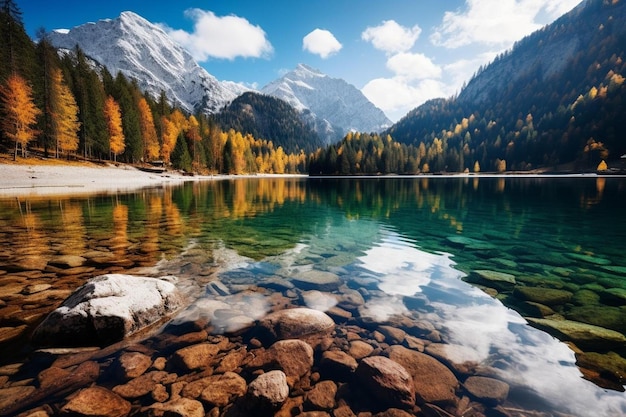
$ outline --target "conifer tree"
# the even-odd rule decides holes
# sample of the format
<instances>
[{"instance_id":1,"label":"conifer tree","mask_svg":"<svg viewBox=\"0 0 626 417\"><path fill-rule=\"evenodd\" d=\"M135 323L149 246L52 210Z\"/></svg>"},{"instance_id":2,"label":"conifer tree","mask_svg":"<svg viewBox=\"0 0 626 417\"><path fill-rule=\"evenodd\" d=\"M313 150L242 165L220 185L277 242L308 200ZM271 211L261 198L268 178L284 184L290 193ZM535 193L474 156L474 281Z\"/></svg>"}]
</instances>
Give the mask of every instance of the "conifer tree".
<instances>
[{"instance_id":1,"label":"conifer tree","mask_svg":"<svg viewBox=\"0 0 626 417\"><path fill-rule=\"evenodd\" d=\"M0 87L0 100L2 115L0 126L5 136L15 142L14 161L17 157L18 143L22 150L22 156L25 156L26 147L29 141L31 141L36 133L32 126L36 123L36 119L40 111L35 105L33 100L31 87L28 84L21 76L15 74L10 76L5 84Z\"/></svg>"},{"instance_id":2,"label":"conifer tree","mask_svg":"<svg viewBox=\"0 0 626 417\"><path fill-rule=\"evenodd\" d=\"M46 158L49 156L49 150L54 147L53 131L51 110L52 70L59 67L59 59L56 51L45 36L45 29L40 29L40 39L37 45L38 71L35 81L35 97L42 112L39 123L39 129L41 133L38 141L40 146L44 148L44 154Z\"/></svg>"},{"instance_id":3,"label":"conifer tree","mask_svg":"<svg viewBox=\"0 0 626 417\"><path fill-rule=\"evenodd\" d=\"M122 121L126 147L125 145L124 157L127 162L135 163L141 159L143 154L143 145L141 137L141 130L139 120L139 114L133 91L134 87L129 83L124 75L120 71L117 75L113 83L110 87L113 91L112 94L120 106L122 117Z\"/></svg>"},{"instance_id":4,"label":"conifer tree","mask_svg":"<svg viewBox=\"0 0 626 417\"><path fill-rule=\"evenodd\" d=\"M69 153L78 150L79 144L78 131L80 128L80 123L78 117L79 110L74 97L68 86L65 83L63 75L61 70L57 68L52 71L51 99L53 135L56 143L56 157L59 158L59 152L66 152L69 159Z\"/></svg>"},{"instance_id":5,"label":"conifer tree","mask_svg":"<svg viewBox=\"0 0 626 417\"><path fill-rule=\"evenodd\" d=\"M17 73L26 79L31 79L35 63L34 44L24 30L22 19L22 12L14 0L0 0L0 82L5 81L12 73Z\"/></svg>"},{"instance_id":6,"label":"conifer tree","mask_svg":"<svg viewBox=\"0 0 626 417\"><path fill-rule=\"evenodd\" d=\"M190 172L192 168L192 162L191 157L188 150L184 136L181 133L178 138L174 149L171 155L171 159L173 166L177 169L181 169Z\"/></svg>"},{"instance_id":7,"label":"conifer tree","mask_svg":"<svg viewBox=\"0 0 626 417\"><path fill-rule=\"evenodd\" d=\"M108 96L105 102L104 109L104 113L107 124L107 129L109 136L109 147L115 162L117 159L117 155L121 154L125 149L124 136L122 124L122 119L119 105L112 96Z\"/></svg>"},{"instance_id":8,"label":"conifer tree","mask_svg":"<svg viewBox=\"0 0 626 417\"><path fill-rule=\"evenodd\" d=\"M71 79L70 84L80 110L79 115L81 126L79 134L80 140L80 147L85 157L96 156L100 158L109 153L109 142L106 134L107 130L104 114L104 107L105 95L103 85L95 71L91 68L83 51L77 46L71 55L66 55L66 69Z\"/></svg>"}]
</instances>

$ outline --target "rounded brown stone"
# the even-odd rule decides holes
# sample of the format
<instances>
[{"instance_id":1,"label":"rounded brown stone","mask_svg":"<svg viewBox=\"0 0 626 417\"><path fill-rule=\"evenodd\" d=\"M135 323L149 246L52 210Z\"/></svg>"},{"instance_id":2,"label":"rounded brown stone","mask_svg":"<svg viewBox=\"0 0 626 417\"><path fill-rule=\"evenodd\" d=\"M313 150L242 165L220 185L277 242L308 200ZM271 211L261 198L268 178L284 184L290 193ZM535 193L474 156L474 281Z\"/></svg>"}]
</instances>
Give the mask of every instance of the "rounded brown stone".
<instances>
[{"instance_id":1,"label":"rounded brown stone","mask_svg":"<svg viewBox=\"0 0 626 417\"><path fill-rule=\"evenodd\" d=\"M148 370L152 364L152 359L147 355L137 352L128 352L123 354L117 359L116 368L118 376L124 379L130 379L138 377Z\"/></svg>"},{"instance_id":2,"label":"rounded brown stone","mask_svg":"<svg viewBox=\"0 0 626 417\"><path fill-rule=\"evenodd\" d=\"M463 384L466 390L474 397L491 405L499 404L505 401L508 396L509 390L509 385L502 381L491 378L479 376L473 376L468 378Z\"/></svg>"},{"instance_id":3,"label":"rounded brown stone","mask_svg":"<svg viewBox=\"0 0 626 417\"><path fill-rule=\"evenodd\" d=\"M419 403L432 403L455 404L457 400L456 394L456 390L459 384L457 379L449 368L430 355L411 350L399 345L394 345L385 350L384 354L394 361L400 364L412 375L417 399Z\"/></svg>"},{"instance_id":4,"label":"rounded brown stone","mask_svg":"<svg viewBox=\"0 0 626 417\"><path fill-rule=\"evenodd\" d=\"M207 378L210 381L208 386L203 390L200 396L201 400L213 406L223 407L234 401L237 398L242 396L246 393L247 387L246 381L240 376L232 372L227 372L224 374L211 376Z\"/></svg>"},{"instance_id":5,"label":"rounded brown stone","mask_svg":"<svg viewBox=\"0 0 626 417\"><path fill-rule=\"evenodd\" d=\"M317 383L312 390L308 391L305 396L305 405L309 408L316 410L329 410L334 408L336 403L335 398L337 394L337 386L333 381L328 380Z\"/></svg>"},{"instance_id":6,"label":"rounded brown stone","mask_svg":"<svg viewBox=\"0 0 626 417\"><path fill-rule=\"evenodd\" d=\"M119 417L125 417L131 412L131 404L116 394L102 387L94 386L80 391L61 409L61 413L82 416L96 416Z\"/></svg>"},{"instance_id":7,"label":"rounded brown stone","mask_svg":"<svg viewBox=\"0 0 626 417\"><path fill-rule=\"evenodd\" d=\"M415 403L415 392L412 377L403 366L386 357L380 356L374 356L363 359L360 363L356 371L356 381L373 397L382 405L406 409L412 408Z\"/></svg>"}]
</instances>

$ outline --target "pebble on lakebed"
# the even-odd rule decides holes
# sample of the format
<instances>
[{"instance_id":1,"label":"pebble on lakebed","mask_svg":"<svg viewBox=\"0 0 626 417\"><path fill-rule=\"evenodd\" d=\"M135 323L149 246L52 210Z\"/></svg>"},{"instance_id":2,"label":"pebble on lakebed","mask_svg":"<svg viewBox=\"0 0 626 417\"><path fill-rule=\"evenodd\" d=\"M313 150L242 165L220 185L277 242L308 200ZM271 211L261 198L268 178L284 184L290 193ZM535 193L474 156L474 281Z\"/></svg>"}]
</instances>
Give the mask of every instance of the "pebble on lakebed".
<instances>
[{"instance_id":1,"label":"pebble on lakebed","mask_svg":"<svg viewBox=\"0 0 626 417\"><path fill-rule=\"evenodd\" d=\"M251 325L232 334L212 335L215 329L207 319L172 323L162 332L139 342L124 340L104 348L44 349L34 352L26 362L0 368L0 415L48 416L61 415L124 417L129 415L232 416L263 415L289 416L298 414L319 416L394 415L418 415L435 412L439 415L459 415L471 410L472 416L485 416L491 408L507 416L506 383L498 380L486 386L497 387L497 392L471 392L464 388L463 381L478 374L469 365L464 373L453 373L444 363L423 352L425 346L434 345L432 331L428 326L413 326L400 319L396 322L392 319L376 327L364 326L358 318L359 297L351 297L339 324L323 312L294 305L292 298L273 295L276 309ZM488 406L477 395L490 399Z\"/></svg>"},{"instance_id":2,"label":"pebble on lakebed","mask_svg":"<svg viewBox=\"0 0 626 417\"><path fill-rule=\"evenodd\" d=\"M447 344L432 324L396 315L378 323L359 315L366 302L359 292L345 288L331 294L312 284L315 280L308 278L304 288L284 286L282 293L268 291L261 286L230 297L231 304L210 297L183 312L160 333L134 342L122 336L121 341L105 347L37 350L24 362L0 367L0 416L11 415L37 417L63 415L121 417L133 415L154 416L294 416L445 416L518 416L521 408L509 394L511 386L497 377L497 370L471 362L462 362L446 356L446 352L457 352L464 347ZM225 326L216 319L228 320L254 314L254 293L266 295L270 305L268 313L239 321L240 327ZM300 306L301 300L313 294L317 300L321 295L337 302L327 313ZM166 281L148 279L152 286L170 288ZM196 315L198 306L204 306L212 314ZM322 284L327 285L330 275L324 274ZM588 363L598 363L597 358L589 356ZM170 305L179 310L179 300ZM131 280L142 281L140 277L125 277ZM165 290L161 295L165 298L170 296ZM113 275L113 282L123 278ZM532 411L537 416L549 415Z\"/></svg>"}]
</instances>

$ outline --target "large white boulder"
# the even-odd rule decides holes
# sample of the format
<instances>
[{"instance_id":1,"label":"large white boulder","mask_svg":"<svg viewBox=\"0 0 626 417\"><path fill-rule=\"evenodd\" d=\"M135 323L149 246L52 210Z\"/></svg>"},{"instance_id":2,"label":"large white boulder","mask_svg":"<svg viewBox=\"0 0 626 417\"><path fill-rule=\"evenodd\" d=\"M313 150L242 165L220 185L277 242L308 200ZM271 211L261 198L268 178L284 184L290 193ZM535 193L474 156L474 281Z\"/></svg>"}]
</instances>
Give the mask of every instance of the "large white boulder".
<instances>
[{"instance_id":1,"label":"large white boulder","mask_svg":"<svg viewBox=\"0 0 626 417\"><path fill-rule=\"evenodd\" d=\"M34 331L33 340L37 344L50 346L77 345L103 345L119 341L140 330L163 319L183 306L184 298L174 284L163 279L117 274L106 274L92 279L80 287L43 321Z\"/></svg>"}]
</instances>

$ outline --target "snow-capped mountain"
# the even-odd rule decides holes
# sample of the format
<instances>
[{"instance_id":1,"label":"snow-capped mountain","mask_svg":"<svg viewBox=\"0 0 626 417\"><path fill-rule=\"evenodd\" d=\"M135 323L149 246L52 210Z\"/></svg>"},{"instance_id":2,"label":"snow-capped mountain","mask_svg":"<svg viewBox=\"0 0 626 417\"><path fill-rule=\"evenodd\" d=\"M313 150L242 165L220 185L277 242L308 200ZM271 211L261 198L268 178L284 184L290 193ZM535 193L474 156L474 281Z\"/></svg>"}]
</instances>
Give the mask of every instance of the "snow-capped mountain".
<instances>
[{"instance_id":1,"label":"snow-capped mountain","mask_svg":"<svg viewBox=\"0 0 626 417\"><path fill-rule=\"evenodd\" d=\"M163 90L172 103L190 112L200 111L207 113L214 113L248 89L242 85L231 82L220 82L197 63L189 52L176 43L158 26L132 12L122 12L118 18L101 20L95 23L87 23L68 30L55 30L49 34L49 41L56 47L62 49L73 49L77 44L89 58L106 67L113 76L119 72L136 81L141 89L157 98Z\"/></svg>"},{"instance_id":2,"label":"snow-capped mountain","mask_svg":"<svg viewBox=\"0 0 626 417\"><path fill-rule=\"evenodd\" d=\"M332 78L304 64L299 64L296 69L263 87L261 92L281 99L286 101L299 111L305 120L313 125L318 134L328 142L342 138L349 131L372 132L380 132L393 124L383 112L367 99L359 89L341 79Z\"/></svg>"}]
</instances>

